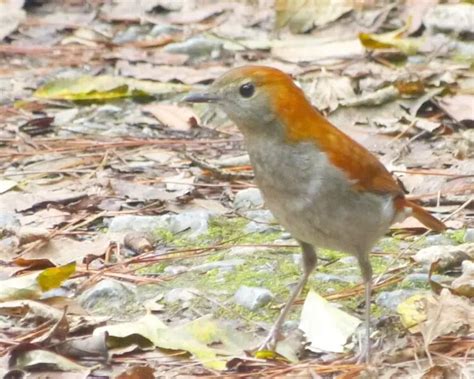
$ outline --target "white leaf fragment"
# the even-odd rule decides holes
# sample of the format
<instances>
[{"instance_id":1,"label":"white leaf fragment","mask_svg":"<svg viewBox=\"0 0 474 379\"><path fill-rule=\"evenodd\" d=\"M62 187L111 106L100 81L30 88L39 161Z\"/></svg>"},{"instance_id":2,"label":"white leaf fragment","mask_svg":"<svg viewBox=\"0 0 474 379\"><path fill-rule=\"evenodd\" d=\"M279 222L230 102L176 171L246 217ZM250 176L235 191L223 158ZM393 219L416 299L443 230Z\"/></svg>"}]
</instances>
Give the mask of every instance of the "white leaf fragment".
<instances>
[{"instance_id":1,"label":"white leaf fragment","mask_svg":"<svg viewBox=\"0 0 474 379\"><path fill-rule=\"evenodd\" d=\"M304 303L299 327L305 334L307 341L311 343L307 348L312 351L317 352L321 351L339 352L343 352L347 340L355 331L361 320L342 311L326 300L314 291L310 291Z\"/></svg>"}]
</instances>

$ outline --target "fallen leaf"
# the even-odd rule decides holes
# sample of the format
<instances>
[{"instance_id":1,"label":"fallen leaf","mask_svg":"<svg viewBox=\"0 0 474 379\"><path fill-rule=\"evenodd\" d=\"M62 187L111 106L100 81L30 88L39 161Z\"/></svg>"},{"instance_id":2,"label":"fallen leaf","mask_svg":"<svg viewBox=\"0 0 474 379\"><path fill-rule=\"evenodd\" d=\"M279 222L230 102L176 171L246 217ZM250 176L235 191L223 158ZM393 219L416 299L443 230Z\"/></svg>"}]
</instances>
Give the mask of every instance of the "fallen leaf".
<instances>
[{"instance_id":1,"label":"fallen leaf","mask_svg":"<svg viewBox=\"0 0 474 379\"><path fill-rule=\"evenodd\" d=\"M13 353L11 360L13 362L12 366L17 369L24 369L29 371L34 370L44 369L48 368L65 372L90 372L90 368L80 365L69 359L50 351L39 349L35 349L17 353Z\"/></svg>"},{"instance_id":2,"label":"fallen leaf","mask_svg":"<svg viewBox=\"0 0 474 379\"><path fill-rule=\"evenodd\" d=\"M5 179L0 179L0 194L4 193L15 187L18 183L16 181Z\"/></svg>"},{"instance_id":3,"label":"fallen leaf","mask_svg":"<svg viewBox=\"0 0 474 379\"><path fill-rule=\"evenodd\" d=\"M397 89L393 86L388 86L374 92L364 93L358 96L341 101L341 104L345 106L366 106L379 105L388 102L397 98L399 93Z\"/></svg>"},{"instance_id":4,"label":"fallen leaf","mask_svg":"<svg viewBox=\"0 0 474 379\"><path fill-rule=\"evenodd\" d=\"M42 271L37 277L37 281L43 291L47 291L51 289L59 287L61 283L71 276L75 271L77 263L73 262L62 266L48 268Z\"/></svg>"},{"instance_id":5,"label":"fallen leaf","mask_svg":"<svg viewBox=\"0 0 474 379\"><path fill-rule=\"evenodd\" d=\"M353 1L345 0L277 0L275 4L276 18L276 28L280 29L288 25L290 29L293 33L303 33L308 31L315 26L322 26L328 23L336 20L343 15L349 12L353 9Z\"/></svg>"},{"instance_id":6,"label":"fallen leaf","mask_svg":"<svg viewBox=\"0 0 474 379\"><path fill-rule=\"evenodd\" d=\"M194 24L206 21L211 18L221 14L226 10L230 8L229 4L223 3L216 3L205 6L202 6L196 9L193 9L186 12L182 12L172 15L168 17L168 21L172 23L179 24Z\"/></svg>"},{"instance_id":7,"label":"fallen leaf","mask_svg":"<svg viewBox=\"0 0 474 379\"><path fill-rule=\"evenodd\" d=\"M59 287L75 270L75 264L70 264L62 267L48 268L42 271L38 271L0 281L0 301L4 301L26 299L32 299L39 298L42 293L50 289Z\"/></svg>"},{"instance_id":8,"label":"fallen leaf","mask_svg":"<svg viewBox=\"0 0 474 379\"><path fill-rule=\"evenodd\" d=\"M324 72L316 78L307 91L312 102L319 110L325 110L327 109L331 112L335 110L339 106L340 102L355 97L356 95L352 87L351 81L348 77L335 75Z\"/></svg>"},{"instance_id":9,"label":"fallen leaf","mask_svg":"<svg viewBox=\"0 0 474 379\"><path fill-rule=\"evenodd\" d=\"M111 180L111 186L115 192L116 195L126 197L130 199L141 201L148 201L153 200L168 201L173 200L180 196L180 193L176 192L169 192L152 185L139 184L123 180Z\"/></svg>"},{"instance_id":10,"label":"fallen leaf","mask_svg":"<svg viewBox=\"0 0 474 379\"><path fill-rule=\"evenodd\" d=\"M46 99L67 100L107 100L128 97L139 97L155 95L173 94L190 91L191 87L186 85L170 83L166 83L103 75L101 76L85 76L68 79L58 79L48 83L36 90L34 94L37 97Z\"/></svg>"},{"instance_id":11,"label":"fallen leaf","mask_svg":"<svg viewBox=\"0 0 474 379\"><path fill-rule=\"evenodd\" d=\"M26 14L24 10L22 9L24 4L24 0L2 0L0 3L0 41L16 30L19 25L25 18Z\"/></svg>"},{"instance_id":12,"label":"fallen leaf","mask_svg":"<svg viewBox=\"0 0 474 379\"><path fill-rule=\"evenodd\" d=\"M443 289L439 296L428 298L427 305L426 320L421 326L421 331L425 344L426 349L437 337L445 335L460 332L464 335L474 329L474 306L470 300L459 296L453 295L448 289Z\"/></svg>"},{"instance_id":13,"label":"fallen leaf","mask_svg":"<svg viewBox=\"0 0 474 379\"><path fill-rule=\"evenodd\" d=\"M419 331L419 328L414 328L427 319L426 310L426 293L424 294L417 294L412 296L400 303L397 307L397 312L404 327L410 330L410 332L414 333Z\"/></svg>"},{"instance_id":14,"label":"fallen leaf","mask_svg":"<svg viewBox=\"0 0 474 379\"><path fill-rule=\"evenodd\" d=\"M299 328L303 331L310 345L308 349L315 352L323 351L340 352L344 352L344 346L347 342L347 340L355 331L357 327L362 321L344 312L330 303L314 291L310 291L307 296L303 306Z\"/></svg>"},{"instance_id":15,"label":"fallen leaf","mask_svg":"<svg viewBox=\"0 0 474 379\"><path fill-rule=\"evenodd\" d=\"M190 130L193 125L200 125L200 119L190 107L180 106L169 104L154 103L146 105L141 109L145 112L150 113L164 125L165 125L172 129L185 131Z\"/></svg>"},{"instance_id":16,"label":"fallen leaf","mask_svg":"<svg viewBox=\"0 0 474 379\"><path fill-rule=\"evenodd\" d=\"M89 240L79 241L67 238L56 238L49 241L48 243L37 250L29 252L21 256L21 258L15 259L15 263L19 265L26 266L42 262L48 262L54 266L58 266L68 264L71 262L80 262L88 255L94 255L99 256L105 253L110 241L105 235L99 234L95 239Z\"/></svg>"},{"instance_id":17,"label":"fallen leaf","mask_svg":"<svg viewBox=\"0 0 474 379\"><path fill-rule=\"evenodd\" d=\"M298 36L279 41L280 40L270 41L272 55L285 61L297 63L306 62L314 62L335 63L344 60L351 59L355 59L364 55L364 48L358 39L340 40L342 39L316 39L312 37L304 36Z\"/></svg>"},{"instance_id":18,"label":"fallen leaf","mask_svg":"<svg viewBox=\"0 0 474 379\"><path fill-rule=\"evenodd\" d=\"M452 96L446 96L438 99L438 103L441 108L448 113L448 115L458 122L474 122L474 95L456 95Z\"/></svg>"},{"instance_id":19,"label":"fallen leaf","mask_svg":"<svg viewBox=\"0 0 474 379\"><path fill-rule=\"evenodd\" d=\"M227 362L231 357L242 354L253 341L250 337L227 326L208 315L187 323L169 328L156 316L149 314L136 321L101 327L94 330L94 335L107 332L109 343L113 351L114 346L119 347L129 344L139 344L144 347L151 345L170 350L181 350L188 351L206 367L218 370L224 370Z\"/></svg>"},{"instance_id":20,"label":"fallen leaf","mask_svg":"<svg viewBox=\"0 0 474 379\"><path fill-rule=\"evenodd\" d=\"M451 285L452 289L454 290L456 294L470 298L474 298L474 262L468 260L462 261L462 275L454 280Z\"/></svg>"},{"instance_id":21,"label":"fallen leaf","mask_svg":"<svg viewBox=\"0 0 474 379\"><path fill-rule=\"evenodd\" d=\"M408 24L399 29L391 32L379 34L363 33L359 33L359 39L366 48L374 50L379 49L386 49L395 48L408 55L412 55L416 53L420 47L422 42L420 38L403 38L402 36L408 29Z\"/></svg>"}]
</instances>

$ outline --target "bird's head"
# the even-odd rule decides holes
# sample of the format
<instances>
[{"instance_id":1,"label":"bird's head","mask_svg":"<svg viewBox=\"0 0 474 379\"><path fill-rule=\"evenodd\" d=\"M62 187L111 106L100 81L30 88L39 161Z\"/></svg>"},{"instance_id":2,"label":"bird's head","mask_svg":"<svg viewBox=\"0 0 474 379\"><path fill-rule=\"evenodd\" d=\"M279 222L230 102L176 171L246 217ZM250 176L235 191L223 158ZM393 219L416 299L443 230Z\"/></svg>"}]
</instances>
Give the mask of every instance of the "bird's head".
<instances>
[{"instance_id":1,"label":"bird's head","mask_svg":"<svg viewBox=\"0 0 474 379\"><path fill-rule=\"evenodd\" d=\"M293 82L291 77L277 69L263 66L245 66L228 71L220 77L204 91L189 94L184 100L190 102L199 102L216 103L241 130L244 134L257 132L276 133L275 127L281 131L284 127L281 122L290 113L301 107L295 106L300 102L307 103L302 92Z\"/></svg>"}]
</instances>

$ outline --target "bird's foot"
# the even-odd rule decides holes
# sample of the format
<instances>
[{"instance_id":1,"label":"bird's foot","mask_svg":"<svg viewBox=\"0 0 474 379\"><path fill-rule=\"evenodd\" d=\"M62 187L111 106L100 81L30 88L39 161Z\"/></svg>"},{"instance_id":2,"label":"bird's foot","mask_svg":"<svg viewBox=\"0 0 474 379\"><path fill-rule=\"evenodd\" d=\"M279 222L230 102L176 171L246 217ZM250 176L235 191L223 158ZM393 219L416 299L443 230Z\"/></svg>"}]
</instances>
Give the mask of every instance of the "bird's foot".
<instances>
[{"instance_id":1,"label":"bird's foot","mask_svg":"<svg viewBox=\"0 0 474 379\"><path fill-rule=\"evenodd\" d=\"M270 332L257 349L255 355L257 358L268 359L272 359L276 357L276 347L278 340L280 334L278 330L273 327Z\"/></svg>"},{"instance_id":2,"label":"bird's foot","mask_svg":"<svg viewBox=\"0 0 474 379\"><path fill-rule=\"evenodd\" d=\"M365 341L367 342L361 344L360 349L356 357L357 364L363 364L370 365L371 359L371 355L370 342Z\"/></svg>"}]
</instances>

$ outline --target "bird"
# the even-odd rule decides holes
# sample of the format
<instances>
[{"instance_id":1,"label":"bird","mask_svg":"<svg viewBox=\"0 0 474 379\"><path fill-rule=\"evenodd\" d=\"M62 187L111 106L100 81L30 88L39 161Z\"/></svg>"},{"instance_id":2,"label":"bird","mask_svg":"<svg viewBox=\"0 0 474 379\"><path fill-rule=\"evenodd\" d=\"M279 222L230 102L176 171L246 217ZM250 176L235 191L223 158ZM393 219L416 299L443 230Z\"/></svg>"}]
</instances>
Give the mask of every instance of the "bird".
<instances>
[{"instance_id":1,"label":"bird","mask_svg":"<svg viewBox=\"0 0 474 379\"><path fill-rule=\"evenodd\" d=\"M223 74L204 90L189 93L183 100L192 103L212 103L221 108L241 132L254 172L256 184L262 193L265 204L277 220L299 243L302 253L303 274L259 349L263 351L275 351L284 320L317 264L317 251L322 248L340 251L356 257L364 281L365 307L364 315L365 327L363 348L359 354L360 360L370 363L370 304L372 288L372 268L369 257L370 250L388 230L391 225L412 215L428 228L438 232L445 230L446 225L417 204L407 199L402 188L378 158L334 125L315 108L289 75L275 68L255 65L248 65L231 69Z\"/></svg>"}]
</instances>

